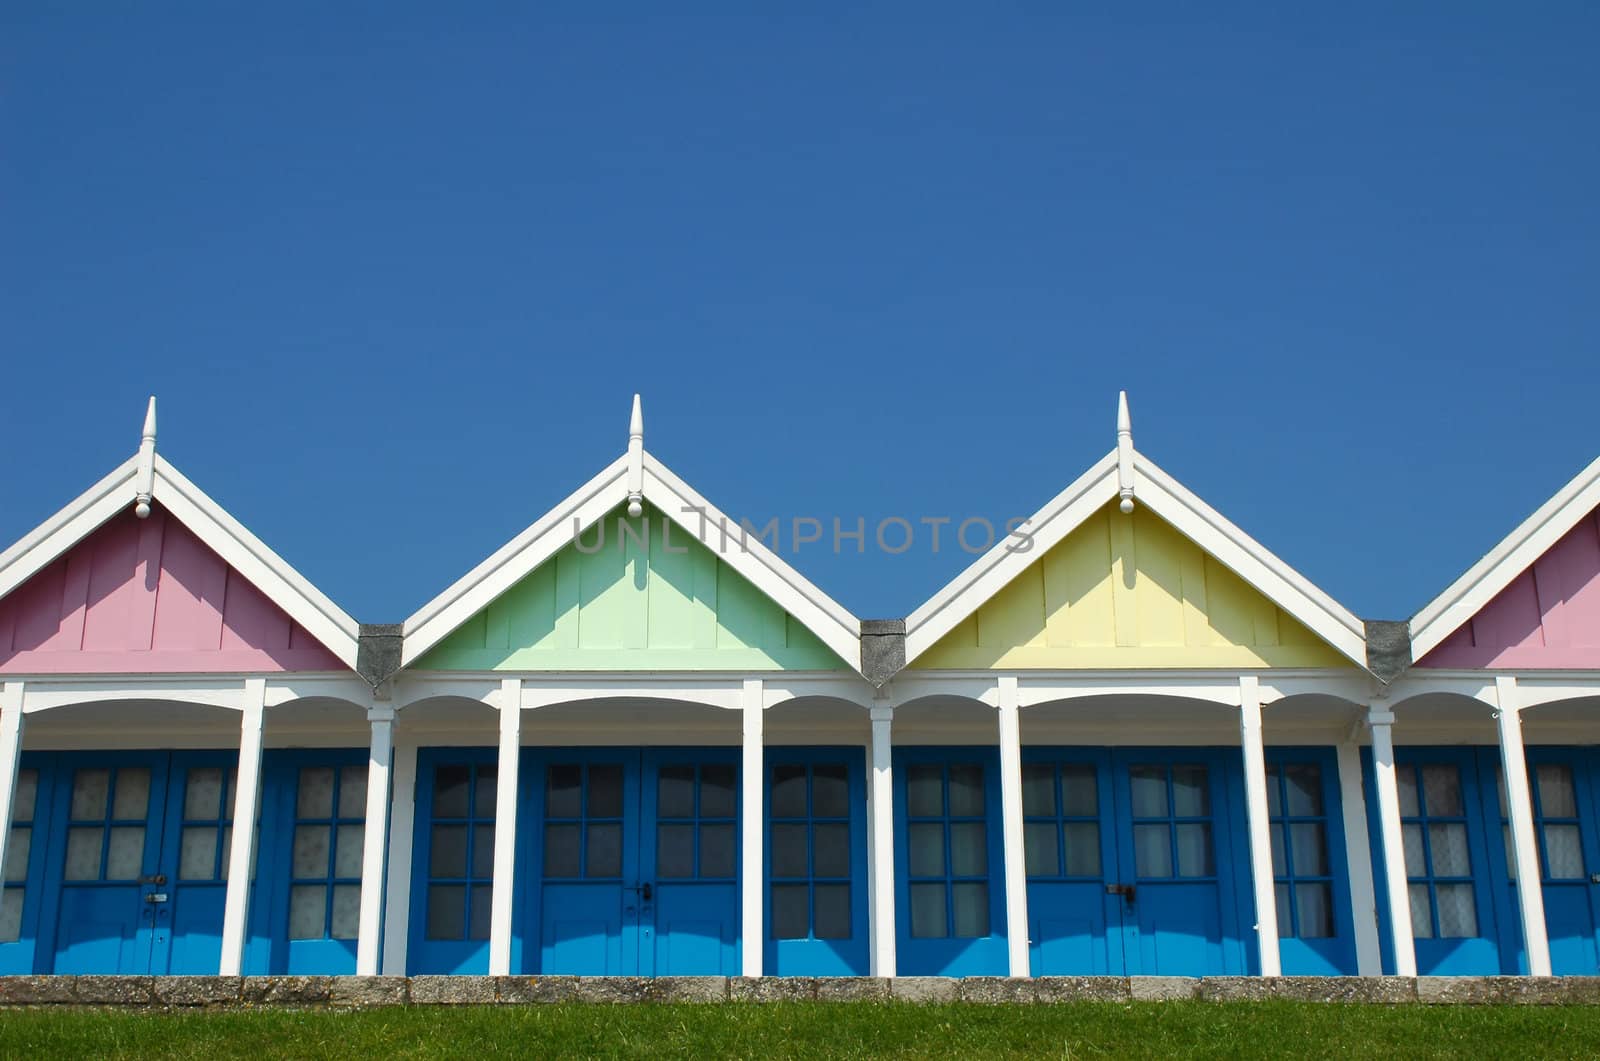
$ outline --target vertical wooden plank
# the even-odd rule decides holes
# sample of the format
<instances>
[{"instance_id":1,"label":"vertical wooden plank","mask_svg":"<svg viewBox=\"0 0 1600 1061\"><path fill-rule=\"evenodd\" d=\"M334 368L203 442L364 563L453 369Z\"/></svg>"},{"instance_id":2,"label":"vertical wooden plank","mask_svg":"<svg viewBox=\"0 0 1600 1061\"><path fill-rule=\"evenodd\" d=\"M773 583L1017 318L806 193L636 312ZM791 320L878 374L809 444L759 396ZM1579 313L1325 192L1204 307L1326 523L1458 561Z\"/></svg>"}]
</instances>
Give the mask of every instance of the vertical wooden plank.
<instances>
[{"instance_id":1,"label":"vertical wooden plank","mask_svg":"<svg viewBox=\"0 0 1600 1061\"><path fill-rule=\"evenodd\" d=\"M1112 505L1103 509L1051 551L1060 554L1063 568L1062 590L1066 603L1066 644L1076 647L1113 647L1116 643L1115 599L1110 520L1125 518Z\"/></svg>"},{"instance_id":2,"label":"vertical wooden plank","mask_svg":"<svg viewBox=\"0 0 1600 1061\"><path fill-rule=\"evenodd\" d=\"M153 645L160 574L161 555L166 527L170 517L158 508L147 520L140 521L134 584L135 592L129 618L128 647L135 651L149 651Z\"/></svg>"},{"instance_id":3,"label":"vertical wooden plank","mask_svg":"<svg viewBox=\"0 0 1600 1061\"><path fill-rule=\"evenodd\" d=\"M1138 578L1138 557L1133 522L1139 509L1135 509L1135 515L1110 514L1108 521L1110 534L1113 605L1115 644L1124 647L1138 645L1138 604L1136 590Z\"/></svg>"},{"instance_id":4,"label":"vertical wooden plank","mask_svg":"<svg viewBox=\"0 0 1600 1061\"><path fill-rule=\"evenodd\" d=\"M719 633L718 606L718 587L723 561L709 549L693 551L690 556L693 575L694 594L689 620L692 644L695 649L712 650L718 647Z\"/></svg>"},{"instance_id":5,"label":"vertical wooden plank","mask_svg":"<svg viewBox=\"0 0 1600 1061\"><path fill-rule=\"evenodd\" d=\"M93 545L90 541L67 555L60 610L61 618L56 635L44 647L48 649L77 651L82 649L90 579L94 556Z\"/></svg>"},{"instance_id":6,"label":"vertical wooden plank","mask_svg":"<svg viewBox=\"0 0 1600 1061\"><path fill-rule=\"evenodd\" d=\"M1183 595L1184 643L1190 647L1205 647L1216 643L1219 639L1210 622L1206 575L1207 557L1194 543L1185 541L1180 561Z\"/></svg>"},{"instance_id":7,"label":"vertical wooden plank","mask_svg":"<svg viewBox=\"0 0 1600 1061\"><path fill-rule=\"evenodd\" d=\"M977 646L998 655L1015 648L1043 646L1045 642L1045 594L1042 565L1037 562L1026 568L977 610Z\"/></svg>"},{"instance_id":8,"label":"vertical wooden plank","mask_svg":"<svg viewBox=\"0 0 1600 1061\"><path fill-rule=\"evenodd\" d=\"M525 577L508 594L508 649L513 652L525 649L541 649L549 647L556 623L556 570L558 558L552 558Z\"/></svg>"},{"instance_id":9,"label":"vertical wooden plank","mask_svg":"<svg viewBox=\"0 0 1600 1061\"><path fill-rule=\"evenodd\" d=\"M582 557L571 545L553 557L555 565L554 607L555 613L554 627L550 641L552 647L558 649L576 649L581 641L581 587Z\"/></svg>"},{"instance_id":10,"label":"vertical wooden plank","mask_svg":"<svg viewBox=\"0 0 1600 1061\"><path fill-rule=\"evenodd\" d=\"M646 590L647 602L648 645L652 648L688 649L694 646L694 599L696 580L695 553L705 551L683 528L670 523L667 516L653 508L648 514L650 518L650 561Z\"/></svg>"},{"instance_id":11,"label":"vertical wooden plank","mask_svg":"<svg viewBox=\"0 0 1600 1061\"><path fill-rule=\"evenodd\" d=\"M130 616L137 591L135 586L140 522L129 513L106 523L93 538L94 551L90 568L85 619L81 645L87 651L116 652L125 650L128 644Z\"/></svg>"},{"instance_id":12,"label":"vertical wooden plank","mask_svg":"<svg viewBox=\"0 0 1600 1061\"><path fill-rule=\"evenodd\" d=\"M510 591L490 603L485 610L484 639L482 647L487 650L505 652L509 647L510 613Z\"/></svg>"},{"instance_id":13,"label":"vertical wooden plank","mask_svg":"<svg viewBox=\"0 0 1600 1061\"><path fill-rule=\"evenodd\" d=\"M636 530L638 536L628 535L623 539L627 552L626 575L624 582L622 646L631 649L645 649L649 641L649 610L648 603L654 550L659 548L659 542L650 540L649 526L663 517L652 507L648 505L639 519L628 518L625 522Z\"/></svg>"},{"instance_id":14,"label":"vertical wooden plank","mask_svg":"<svg viewBox=\"0 0 1600 1061\"><path fill-rule=\"evenodd\" d=\"M1137 644L1145 646L1175 647L1184 643L1181 564L1182 548L1187 543L1166 523L1143 507L1138 507L1129 519L1133 520L1138 573L1135 589L1137 620Z\"/></svg>"}]
</instances>

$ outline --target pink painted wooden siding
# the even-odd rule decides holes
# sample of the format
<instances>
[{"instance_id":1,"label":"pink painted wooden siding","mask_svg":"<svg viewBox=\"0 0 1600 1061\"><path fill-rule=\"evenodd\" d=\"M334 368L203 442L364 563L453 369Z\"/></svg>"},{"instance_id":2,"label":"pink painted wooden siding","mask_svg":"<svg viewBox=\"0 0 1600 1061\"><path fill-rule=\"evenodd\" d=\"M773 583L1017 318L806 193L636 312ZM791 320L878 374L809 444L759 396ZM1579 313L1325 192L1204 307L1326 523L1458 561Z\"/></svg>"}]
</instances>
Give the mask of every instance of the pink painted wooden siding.
<instances>
[{"instance_id":1,"label":"pink painted wooden siding","mask_svg":"<svg viewBox=\"0 0 1600 1061\"><path fill-rule=\"evenodd\" d=\"M0 673L133 673L345 670L344 664L167 512L157 507L147 520L138 520L130 509L107 523L0 601Z\"/></svg>"},{"instance_id":2,"label":"pink painted wooden siding","mask_svg":"<svg viewBox=\"0 0 1600 1061\"><path fill-rule=\"evenodd\" d=\"M1506 667L1600 669L1600 509L1583 519L1483 609L1417 664L1426 667Z\"/></svg>"}]
</instances>

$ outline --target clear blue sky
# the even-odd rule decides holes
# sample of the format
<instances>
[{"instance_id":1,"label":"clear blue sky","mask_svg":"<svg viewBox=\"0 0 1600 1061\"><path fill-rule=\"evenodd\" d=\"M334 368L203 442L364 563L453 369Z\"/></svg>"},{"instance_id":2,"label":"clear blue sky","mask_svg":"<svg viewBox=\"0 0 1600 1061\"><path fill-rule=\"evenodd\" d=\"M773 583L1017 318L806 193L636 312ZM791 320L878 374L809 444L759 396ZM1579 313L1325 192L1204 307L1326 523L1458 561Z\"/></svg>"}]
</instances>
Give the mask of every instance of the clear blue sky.
<instances>
[{"instance_id":1,"label":"clear blue sky","mask_svg":"<svg viewBox=\"0 0 1600 1061\"><path fill-rule=\"evenodd\" d=\"M1116 389L1130 390L1138 447L1361 616L1404 617L1418 609L1600 450L1600 4L1569 3L870 6L848 14L736 4L667 16L658 5L12 3L0 10L0 420L0 540L14 541L134 450L145 394L161 396L161 451L361 621L399 621L622 451L630 394L644 392L648 447L728 512L754 518L1027 515L1111 447ZM788 558L858 615L903 616L969 561L959 550L836 556L814 546Z\"/></svg>"}]
</instances>

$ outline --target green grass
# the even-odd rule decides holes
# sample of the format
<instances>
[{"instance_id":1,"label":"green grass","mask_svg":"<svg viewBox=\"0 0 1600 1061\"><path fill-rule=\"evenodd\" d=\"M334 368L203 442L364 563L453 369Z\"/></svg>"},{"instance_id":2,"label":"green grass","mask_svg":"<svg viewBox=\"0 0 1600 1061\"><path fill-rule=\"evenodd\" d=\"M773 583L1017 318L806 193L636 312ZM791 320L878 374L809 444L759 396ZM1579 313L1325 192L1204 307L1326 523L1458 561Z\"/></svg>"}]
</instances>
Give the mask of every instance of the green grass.
<instances>
[{"instance_id":1,"label":"green grass","mask_svg":"<svg viewBox=\"0 0 1600 1061\"><path fill-rule=\"evenodd\" d=\"M154 1013L117 1011L14 1010L0 1013L0 1058L94 1057L251 1058L402 1058L605 1057L661 1058L908 1057L958 1061L978 1057L1105 1058L1194 1056L1257 1057L1479 1057L1600 1057L1600 1007L1389 1007L1281 1002L1216 1004L1217 1003L1092 1003L1003 1007L893 1004L557 1005L510 1008L393 1008L358 1012L282 1010Z\"/></svg>"}]
</instances>

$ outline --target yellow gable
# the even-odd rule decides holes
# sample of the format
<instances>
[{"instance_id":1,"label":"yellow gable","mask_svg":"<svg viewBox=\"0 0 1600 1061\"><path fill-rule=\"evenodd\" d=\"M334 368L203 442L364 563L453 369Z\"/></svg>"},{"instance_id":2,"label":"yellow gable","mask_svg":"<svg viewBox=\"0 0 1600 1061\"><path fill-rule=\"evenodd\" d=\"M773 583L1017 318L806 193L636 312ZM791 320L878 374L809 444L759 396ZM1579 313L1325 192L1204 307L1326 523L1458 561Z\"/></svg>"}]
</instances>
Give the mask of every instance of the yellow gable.
<instances>
[{"instance_id":1,"label":"yellow gable","mask_svg":"<svg viewBox=\"0 0 1600 1061\"><path fill-rule=\"evenodd\" d=\"M1143 506L1124 516L1112 502L1083 523L910 665L914 668L982 669L993 668L1043 669L1328 667L1346 665L1344 658L1236 575Z\"/></svg>"}]
</instances>

